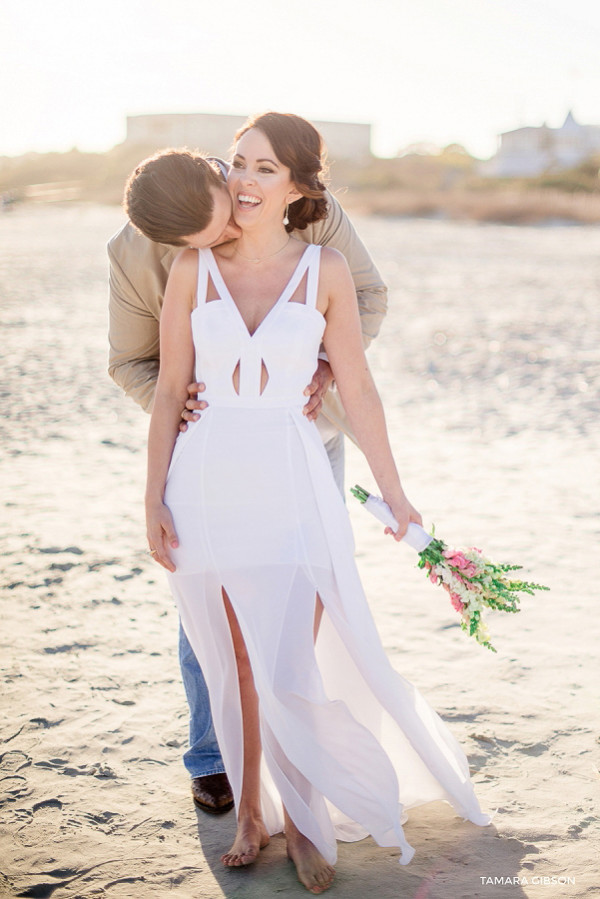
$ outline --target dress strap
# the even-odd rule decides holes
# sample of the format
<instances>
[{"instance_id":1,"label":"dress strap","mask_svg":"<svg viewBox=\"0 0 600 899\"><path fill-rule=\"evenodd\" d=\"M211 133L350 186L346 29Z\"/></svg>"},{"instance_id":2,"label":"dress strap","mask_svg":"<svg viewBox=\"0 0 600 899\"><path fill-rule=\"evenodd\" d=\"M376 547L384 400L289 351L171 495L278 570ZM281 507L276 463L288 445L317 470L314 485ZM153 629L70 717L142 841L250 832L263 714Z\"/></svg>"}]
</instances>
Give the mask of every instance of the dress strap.
<instances>
[{"instance_id":1,"label":"dress strap","mask_svg":"<svg viewBox=\"0 0 600 899\"><path fill-rule=\"evenodd\" d=\"M321 246L317 245L312 245L310 249L310 256L307 268L307 278L305 306L312 308L316 308L318 292L319 275L321 254Z\"/></svg>"},{"instance_id":2,"label":"dress strap","mask_svg":"<svg viewBox=\"0 0 600 899\"><path fill-rule=\"evenodd\" d=\"M196 307L201 306L206 304L207 298L209 270L208 265L208 260L207 256L208 252L206 249L198 249L198 272L196 298Z\"/></svg>"}]
</instances>

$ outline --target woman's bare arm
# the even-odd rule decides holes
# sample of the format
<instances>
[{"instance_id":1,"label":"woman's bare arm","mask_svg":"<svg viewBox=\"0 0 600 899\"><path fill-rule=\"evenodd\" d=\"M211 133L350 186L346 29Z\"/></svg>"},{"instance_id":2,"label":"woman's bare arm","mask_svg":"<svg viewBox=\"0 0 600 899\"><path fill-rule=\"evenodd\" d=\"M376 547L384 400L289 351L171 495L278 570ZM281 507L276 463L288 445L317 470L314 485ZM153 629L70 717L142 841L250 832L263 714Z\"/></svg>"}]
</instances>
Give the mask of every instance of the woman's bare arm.
<instances>
[{"instance_id":1,"label":"woman's bare arm","mask_svg":"<svg viewBox=\"0 0 600 899\"><path fill-rule=\"evenodd\" d=\"M171 571L175 570L168 549L178 544L170 512L164 504L164 492L168 470L180 421L181 411L188 396L187 386L193 378L194 352L190 318L194 299L198 267L198 254L192 250L185 250L175 259L169 275L160 321L160 366L148 438L148 466L146 492L146 510L148 542L156 560Z\"/></svg>"},{"instance_id":2,"label":"woman's bare arm","mask_svg":"<svg viewBox=\"0 0 600 899\"><path fill-rule=\"evenodd\" d=\"M338 252L325 247L322 251L318 306L325 316L327 324L324 336L324 343L340 395L351 425L383 497L390 506L399 524L396 539L402 539L410 520L422 524L421 516L412 506L404 493L390 447L383 408L365 357L353 282L345 260Z\"/></svg>"}]
</instances>

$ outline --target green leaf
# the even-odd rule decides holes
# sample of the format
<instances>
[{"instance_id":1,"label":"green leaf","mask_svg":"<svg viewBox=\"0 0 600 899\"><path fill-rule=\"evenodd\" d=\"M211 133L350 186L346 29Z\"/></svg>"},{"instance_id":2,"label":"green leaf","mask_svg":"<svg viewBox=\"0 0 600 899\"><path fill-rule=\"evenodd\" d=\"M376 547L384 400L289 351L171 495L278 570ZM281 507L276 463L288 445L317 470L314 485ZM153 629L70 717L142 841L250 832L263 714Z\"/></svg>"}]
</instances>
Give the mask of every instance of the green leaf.
<instances>
[{"instance_id":1,"label":"green leaf","mask_svg":"<svg viewBox=\"0 0 600 899\"><path fill-rule=\"evenodd\" d=\"M350 488L350 491L356 499L360 502L364 504L368 498L370 494L363 488L356 484L353 488Z\"/></svg>"}]
</instances>

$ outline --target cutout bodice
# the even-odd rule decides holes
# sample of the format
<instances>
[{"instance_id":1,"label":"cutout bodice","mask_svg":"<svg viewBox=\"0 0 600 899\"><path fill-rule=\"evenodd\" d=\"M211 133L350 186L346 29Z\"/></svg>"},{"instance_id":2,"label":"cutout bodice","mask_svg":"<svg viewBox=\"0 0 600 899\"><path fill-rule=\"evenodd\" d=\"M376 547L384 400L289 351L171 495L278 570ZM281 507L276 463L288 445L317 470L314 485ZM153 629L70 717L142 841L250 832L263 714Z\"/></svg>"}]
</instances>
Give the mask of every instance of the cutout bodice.
<instances>
[{"instance_id":1,"label":"cutout bodice","mask_svg":"<svg viewBox=\"0 0 600 899\"><path fill-rule=\"evenodd\" d=\"M308 245L282 293L254 332L250 333L222 276L212 251L208 249L198 250L198 303L192 314L192 327L196 358L196 379L207 384L203 397L212 406L302 406L306 401L303 392L313 377L326 321L316 307L320 253L320 246ZM304 304L291 300L306 274L306 294ZM220 298L206 302L209 275ZM235 387L233 375L239 371L239 391Z\"/></svg>"}]
</instances>

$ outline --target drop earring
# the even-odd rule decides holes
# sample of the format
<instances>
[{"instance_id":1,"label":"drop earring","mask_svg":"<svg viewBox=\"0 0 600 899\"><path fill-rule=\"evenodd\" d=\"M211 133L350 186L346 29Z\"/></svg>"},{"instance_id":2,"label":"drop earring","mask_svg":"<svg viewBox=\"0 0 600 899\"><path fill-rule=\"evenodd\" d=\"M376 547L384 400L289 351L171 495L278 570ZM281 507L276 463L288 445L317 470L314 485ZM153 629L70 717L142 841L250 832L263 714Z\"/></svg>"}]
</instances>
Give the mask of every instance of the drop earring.
<instances>
[{"instance_id":1,"label":"drop earring","mask_svg":"<svg viewBox=\"0 0 600 899\"><path fill-rule=\"evenodd\" d=\"M283 223L286 227L289 223L289 218L288 214L289 208L289 204L286 204L285 213L284 212Z\"/></svg>"}]
</instances>

